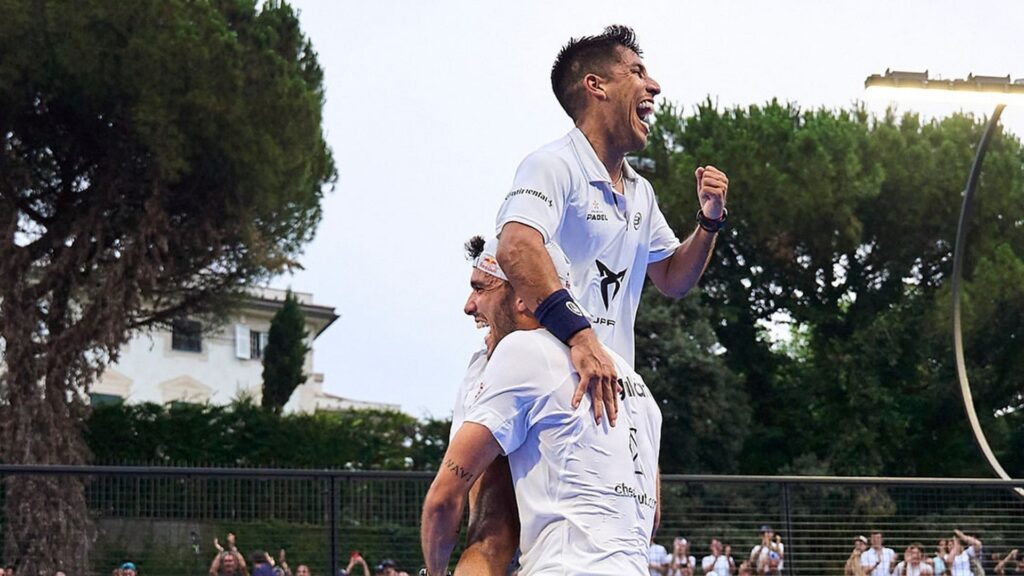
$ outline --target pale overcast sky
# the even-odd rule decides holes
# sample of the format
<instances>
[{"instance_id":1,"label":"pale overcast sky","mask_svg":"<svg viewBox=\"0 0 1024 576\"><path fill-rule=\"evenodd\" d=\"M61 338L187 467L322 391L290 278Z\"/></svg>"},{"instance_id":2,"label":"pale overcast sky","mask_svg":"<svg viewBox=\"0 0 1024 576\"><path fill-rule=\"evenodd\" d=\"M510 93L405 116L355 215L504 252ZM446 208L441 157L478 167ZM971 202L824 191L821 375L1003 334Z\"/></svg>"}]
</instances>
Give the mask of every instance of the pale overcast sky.
<instances>
[{"instance_id":1,"label":"pale overcast sky","mask_svg":"<svg viewBox=\"0 0 1024 576\"><path fill-rule=\"evenodd\" d=\"M469 269L460 246L471 234L493 235L494 216L520 160L531 150L564 134L572 126L550 92L548 73L555 55L568 37L596 33L612 22L635 28L650 72L663 88L661 98L690 109L709 96L722 107L763 103L773 97L809 108L847 106L863 97L864 77L887 69L923 71L949 78L975 74L1024 76L1024 50L1021 45L1024 3L1016 1L797 1L615 2L594 0L490 2L486 1L304 0L294 2L327 76L324 127L340 173L336 190L324 198L324 217L316 238L300 260L306 269L272 284L313 293L317 303L334 306L341 317L315 342L315 370L325 374L325 391L356 399L396 403L412 415L448 417L467 362L482 337L461 311L468 289ZM1024 108L1006 110L1003 123L1016 134L1024 134ZM743 197L759 191L731 189L730 210L742 211ZM954 106L907 106L935 116L954 112ZM659 190L660 194L695 196L694 190ZM885 103L869 103L872 110L884 110Z\"/></svg>"}]
</instances>

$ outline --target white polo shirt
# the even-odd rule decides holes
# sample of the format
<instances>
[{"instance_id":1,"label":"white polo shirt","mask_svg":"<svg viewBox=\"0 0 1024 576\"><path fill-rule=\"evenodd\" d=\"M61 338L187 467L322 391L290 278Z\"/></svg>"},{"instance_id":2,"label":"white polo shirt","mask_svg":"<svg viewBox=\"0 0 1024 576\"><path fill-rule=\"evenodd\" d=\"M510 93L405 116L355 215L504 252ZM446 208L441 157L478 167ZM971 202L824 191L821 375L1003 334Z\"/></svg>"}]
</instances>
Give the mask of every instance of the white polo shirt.
<instances>
[{"instance_id":1,"label":"white polo shirt","mask_svg":"<svg viewBox=\"0 0 1024 576\"><path fill-rule=\"evenodd\" d=\"M665 547L659 544L651 544L647 551L648 563L649 565L666 566L669 562L671 558ZM661 571L653 568L649 568L649 576L664 576Z\"/></svg>"},{"instance_id":2,"label":"white polo shirt","mask_svg":"<svg viewBox=\"0 0 1024 576\"><path fill-rule=\"evenodd\" d=\"M609 351L623 387L616 426L609 426L606 418L596 425L592 413L590 396L586 394L578 409L572 409L571 402L578 380L573 369L568 348L544 329L513 332L499 342L484 370L482 395L466 408L465 421L478 423L488 428L508 456L521 523L522 573L534 576L576 574L619 576L648 576L648 550L657 502L657 472L662 412L641 379L616 353Z\"/></svg>"},{"instance_id":3,"label":"white polo shirt","mask_svg":"<svg viewBox=\"0 0 1024 576\"><path fill-rule=\"evenodd\" d=\"M755 568L763 561L767 561L767 558L773 550L773 547L784 554L785 545L780 542L774 542L771 547L765 547L760 544L757 545L752 548L750 556L750 561ZM782 572L784 565L784 560L780 559L778 566L780 572Z\"/></svg>"},{"instance_id":4,"label":"white polo shirt","mask_svg":"<svg viewBox=\"0 0 1024 576\"><path fill-rule=\"evenodd\" d=\"M481 391L482 385L482 375L487 363L487 349L485 344L484 347L473 354L468 365L466 374L458 390L454 407L449 439L449 445L464 421L466 406L472 403Z\"/></svg>"},{"instance_id":5,"label":"white polo shirt","mask_svg":"<svg viewBox=\"0 0 1024 576\"><path fill-rule=\"evenodd\" d=\"M702 560L702 568L706 576L707 575L713 574L716 576L731 576L731 572L728 559L724 554L717 557L711 555L705 556Z\"/></svg>"},{"instance_id":6,"label":"white polo shirt","mask_svg":"<svg viewBox=\"0 0 1024 576\"><path fill-rule=\"evenodd\" d=\"M973 572L971 569L971 559L977 554L972 546L968 546L963 552L954 557L954 562L948 566L949 572L951 576L972 576Z\"/></svg>"},{"instance_id":7,"label":"white polo shirt","mask_svg":"<svg viewBox=\"0 0 1024 576\"><path fill-rule=\"evenodd\" d=\"M632 366L634 362L634 323L648 265L671 256L680 243L661 213L650 183L625 164L623 169L624 195L614 191L609 175L584 134L575 128L564 137L530 154L518 167L512 188L498 212L497 229L499 235L505 223L516 222L533 227L541 233L545 243L553 241L560 246L570 261L574 296L589 314L597 337L621 356Z\"/></svg>"},{"instance_id":8,"label":"white polo shirt","mask_svg":"<svg viewBox=\"0 0 1024 576\"><path fill-rule=\"evenodd\" d=\"M878 565L873 570L867 571L868 576L890 576L890 568L896 555L893 549L887 548L883 548L880 554L874 548L870 548L861 554L861 566L869 570L877 561Z\"/></svg>"},{"instance_id":9,"label":"white polo shirt","mask_svg":"<svg viewBox=\"0 0 1024 576\"><path fill-rule=\"evenodd\" d=\"M905 561L902 561L897 564L893 574L896 576L932 576L933 570L929 565L922 561L915 566L910 564Z\"/></svg>"}]
</instances>

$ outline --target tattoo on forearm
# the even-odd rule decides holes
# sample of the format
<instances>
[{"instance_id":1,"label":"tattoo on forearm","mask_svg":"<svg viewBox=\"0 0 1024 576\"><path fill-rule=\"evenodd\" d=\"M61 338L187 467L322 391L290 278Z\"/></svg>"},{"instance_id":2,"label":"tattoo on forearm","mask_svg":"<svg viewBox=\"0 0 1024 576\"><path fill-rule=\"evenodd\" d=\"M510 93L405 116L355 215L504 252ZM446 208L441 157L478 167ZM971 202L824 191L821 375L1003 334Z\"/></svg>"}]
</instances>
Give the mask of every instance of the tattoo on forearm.
<instances>
[{"instance_id":1,"label":"tattoo on forearm","mask_svg":"<svg viewBox=\"0 0 1024 576\"><path fill-rule=\"evenodd\" d=\"M449 458L444 464L444 467L456 477L468 483L473 480L474 475L465 468Z\"/></svg>"}]
</instances>

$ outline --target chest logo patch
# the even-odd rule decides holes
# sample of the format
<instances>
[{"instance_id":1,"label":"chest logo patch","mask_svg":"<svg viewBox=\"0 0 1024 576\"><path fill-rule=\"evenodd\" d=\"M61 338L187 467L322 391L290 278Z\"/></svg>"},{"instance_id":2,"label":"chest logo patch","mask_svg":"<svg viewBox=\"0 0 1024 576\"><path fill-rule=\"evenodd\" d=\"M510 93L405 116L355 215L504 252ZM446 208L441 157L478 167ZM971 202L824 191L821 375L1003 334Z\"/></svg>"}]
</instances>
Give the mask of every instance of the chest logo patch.
<instances>
[{"instance_id":1,"label":"chest logo patch","mask_svg":"<svg viewBox=\"0 0 1024 576\"><path fill-rule=\"evenodd\" d=\"M622 281L628 268L618 272L614 272L599 260L595 260L601 277L601 292L604 305L607 311L610 304L620 291Z\"/></svg>"},{"instance_id":2,"label":"chest logo patch","mask_svg":"<svg viewBox=\"0 0 1024 576\"><path fill-rule=\"evenodd\" d=\"M634 214L633 220L633 226L634 230L639 230L642 220L642 216L639 211Z\"/></svg>"},{"instance_id":3,"label":"chest logo patch","mask_svg":"<svg viewBox=\"0 0 1024 576\"><path fill-rule=\"evenodd\" d=\"M586 221L607 221L609 220L608 216L601 206L598 201L594 200L592 203L586 217Z\"/></svg>"}]
</instances>

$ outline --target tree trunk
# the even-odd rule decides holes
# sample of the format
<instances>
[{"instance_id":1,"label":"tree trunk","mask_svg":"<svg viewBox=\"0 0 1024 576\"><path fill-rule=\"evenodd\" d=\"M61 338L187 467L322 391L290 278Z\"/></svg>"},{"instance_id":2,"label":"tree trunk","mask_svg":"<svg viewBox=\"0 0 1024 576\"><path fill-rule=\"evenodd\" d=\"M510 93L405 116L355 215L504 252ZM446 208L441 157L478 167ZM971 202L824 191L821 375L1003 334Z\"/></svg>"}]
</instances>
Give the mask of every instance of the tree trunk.
<instances>
[{"instance_id":1,"label":"tree trunk","mask_svg":"<svg viewBox=\"0 0 1024 576\"><path fill-rule=\"evenodd\" d=\"M84 464L88 459L88 452L79 429L86 406L75 385L83 378L89 378L93 372L84 361L86 356L73 352L45 354L45 343L54 333L43 330L36 303L25 298L31 287L15 280L5 286L0 303L0 336L4 344L3 370L0 374L0 461L10 464ZM88 551L95 536L84 499L86 478L65 476L9 476L4 479L3 553L7 563L15 566L17 574L51 574L59 569L71 573L86 573L88 569Z\"/></svg>"}]
</instances>

